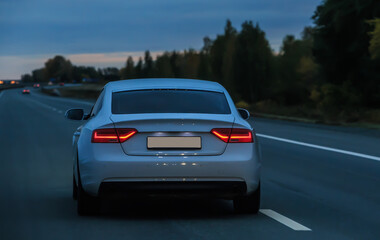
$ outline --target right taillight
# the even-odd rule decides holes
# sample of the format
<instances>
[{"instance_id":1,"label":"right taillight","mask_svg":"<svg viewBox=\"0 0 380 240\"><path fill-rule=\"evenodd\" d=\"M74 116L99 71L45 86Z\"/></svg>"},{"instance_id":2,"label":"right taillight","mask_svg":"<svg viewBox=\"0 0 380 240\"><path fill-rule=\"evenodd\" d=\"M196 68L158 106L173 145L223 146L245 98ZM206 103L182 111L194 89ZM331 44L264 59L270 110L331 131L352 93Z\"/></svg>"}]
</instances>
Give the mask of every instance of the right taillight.
<instances>
[{"instance_id":1,"label":"right taillight","mask_svg":"<svg viewBox=\"0 0 380 240\"><path fill-rule=\"evenodd\" d=\"M223 141L227 143L248 143L253 142L253 136L252 131L248 129L236 128L215 128L211 130L212 131L210 132Z\"/></svg>"},{"instance_id":2,"label":"right taillight","mask_svg":"<svg viewBox=\"0 0 380 240\"><path fill-rule=\"evenodd\" d=\"M122 143L131 138L134 134L138 133L136 129L126 128L119 128L115 129L113 128L110 128L106 129L97 129L93 131L92 138L92 142L95 143Z\"/></svg>"}]
</instances>

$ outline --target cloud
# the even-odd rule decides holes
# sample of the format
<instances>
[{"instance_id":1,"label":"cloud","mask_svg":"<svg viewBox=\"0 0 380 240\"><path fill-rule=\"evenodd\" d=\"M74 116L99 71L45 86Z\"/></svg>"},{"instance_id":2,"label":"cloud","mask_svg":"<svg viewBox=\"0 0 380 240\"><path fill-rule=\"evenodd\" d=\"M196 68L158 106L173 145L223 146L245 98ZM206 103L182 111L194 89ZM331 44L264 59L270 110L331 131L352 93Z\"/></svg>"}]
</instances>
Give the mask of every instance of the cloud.
<instances>
[{"instance_id":1,"label":"cloud","mask_svg":"<svg viewBox=\"0 0 380 240\"><path fill-rule=\"evenodd\" d=\"M59 53L66 55L76 64L91 65L98 67L104 67L106 63L115 66L122 66L128 54L136 56L148 49L155 52L162 50L183 50L189 48L200 49L203 43L202 39L206 36L213 38L218 34L222 33L225 22L227 18L231 19L234 26L238 29L243 21L250 20L257 22L264 31L273 49L277 51L285 34L299 35L304 26L312 24L311 18L317 5L323 0L206 0L108 0L68 0L62 1L40 0L0 0L0 72L0 78L7 76L18 76L37 67L42 67L45 60ZM10 56L18 57L18 61L13 61Z\"/></svg>"}]
</instances>

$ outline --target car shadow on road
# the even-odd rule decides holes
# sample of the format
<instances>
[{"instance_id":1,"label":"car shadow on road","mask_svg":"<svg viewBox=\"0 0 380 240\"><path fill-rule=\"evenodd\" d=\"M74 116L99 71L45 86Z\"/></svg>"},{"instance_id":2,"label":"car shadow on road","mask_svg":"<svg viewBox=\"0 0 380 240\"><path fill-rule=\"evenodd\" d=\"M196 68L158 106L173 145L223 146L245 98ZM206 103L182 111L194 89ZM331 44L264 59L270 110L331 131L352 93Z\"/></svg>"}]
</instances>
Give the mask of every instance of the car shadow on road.
<instances>
[{"instance_id":1,"label":"car shadow on road","mask_svg":"<svg viewBox=\"0 0 380 240\"><path fill-rule=\"evenodd\" d=\"M194 199L172 198L145 198L143 199L102 199L99 214L96 216L103 218L118 218L149 219L158 219L163 218L178 219L211 218L213 219L231 217L235 216L233 209L232 201L213 199Z\"/></svg>"}]
</instances>

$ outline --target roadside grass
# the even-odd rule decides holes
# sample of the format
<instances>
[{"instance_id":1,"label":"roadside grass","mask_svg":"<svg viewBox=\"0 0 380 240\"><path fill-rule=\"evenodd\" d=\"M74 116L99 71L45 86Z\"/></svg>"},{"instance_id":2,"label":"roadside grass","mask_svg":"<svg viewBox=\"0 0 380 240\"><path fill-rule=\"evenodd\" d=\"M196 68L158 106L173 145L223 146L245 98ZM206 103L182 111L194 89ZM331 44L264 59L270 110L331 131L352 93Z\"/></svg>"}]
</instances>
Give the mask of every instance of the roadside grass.
<instances>
[{"instance_id":1,"label":"roadside grass","mask_svg":"<svg viewBox=\"0 0 380 240\"><path fill-rule=\"evenodd\" d=\"M380 129L380 109L353 109L349 111L346 109L338 109L332 112L326 113L311 106L306 105L286 106L279 105L271 101L265 101L254 104L248 104L244 102L235 103L237 107L242 107L247 109L251 112L253 116L275 119L309 123L314 123L330 125L338 125L356 127L360 127L376 129Z\"/></svg>"},{"instance_id":2,"label":"roadside grass","mask_svg":"<svg viewBox=\"0 0 380 240\"><path fill-rule=\"evenodd\" d=\"M42 88L41 91L42 92L49 95L64 97L71 98L83 99L92 100L96 99L100 93L100 92L104 86L105 85L99 84L85 84L83 85L78 86L58 87L58 86L54 88Z\"/></svg>"},{"instance_id":3,"label":"roadside grass","mask_svg":"<svg viewBox=\"0 0 380 240\"><path fill-rule=\"evenodd\" d=\"M99 95L104 85L98 84L83 84L85 85L68 87L59 88L60 95L63 97L73 98L90 99L96 99Z\"/></svg>"}]
</instances>

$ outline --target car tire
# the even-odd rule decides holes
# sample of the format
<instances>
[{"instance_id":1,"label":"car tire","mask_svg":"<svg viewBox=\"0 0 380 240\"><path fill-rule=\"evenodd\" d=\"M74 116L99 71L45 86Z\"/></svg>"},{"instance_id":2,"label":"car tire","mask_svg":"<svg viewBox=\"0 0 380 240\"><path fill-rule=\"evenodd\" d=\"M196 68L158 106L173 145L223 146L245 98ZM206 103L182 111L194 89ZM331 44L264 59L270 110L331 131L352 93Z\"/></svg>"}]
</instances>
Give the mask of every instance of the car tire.
<instances>
[{"instance_id":1,"label":"car tire","mask_svg":"<svg viewBox=\"0 0 380 240\"><path fill-rule=\"evenodd\" d=\"M258 213L260 206L260 191L261 193L260 187L260 183L259 185L255 192L245 196L241 196L236 198L233 200L234 208L237 213L256 214Z\"/></svg>"},{"instance_id":2,"label":"car tire","mask_svg":"<svg viewBox=\"0 0 380 240\"><path fill-rule=\"evenodd\" d=\"M78 196L78 188L76 184L75 177L73 174L73 187L72 196L74 200L77 200Z\"/></svg>"},{"instance_id":3,"label":"car tire","mask_svg":"<svg viewBox=\"0 0 380 240\"><path fill-rule=\"evenodd\" d=\"M94 197L85 192L82 186L79 173L79 169L78 172L78 181L77 200L77 211L78 215L84 216L87 215L92 215L97 213L99 209L99 199L96 197Z\"/></svg>"}]
</instances>

